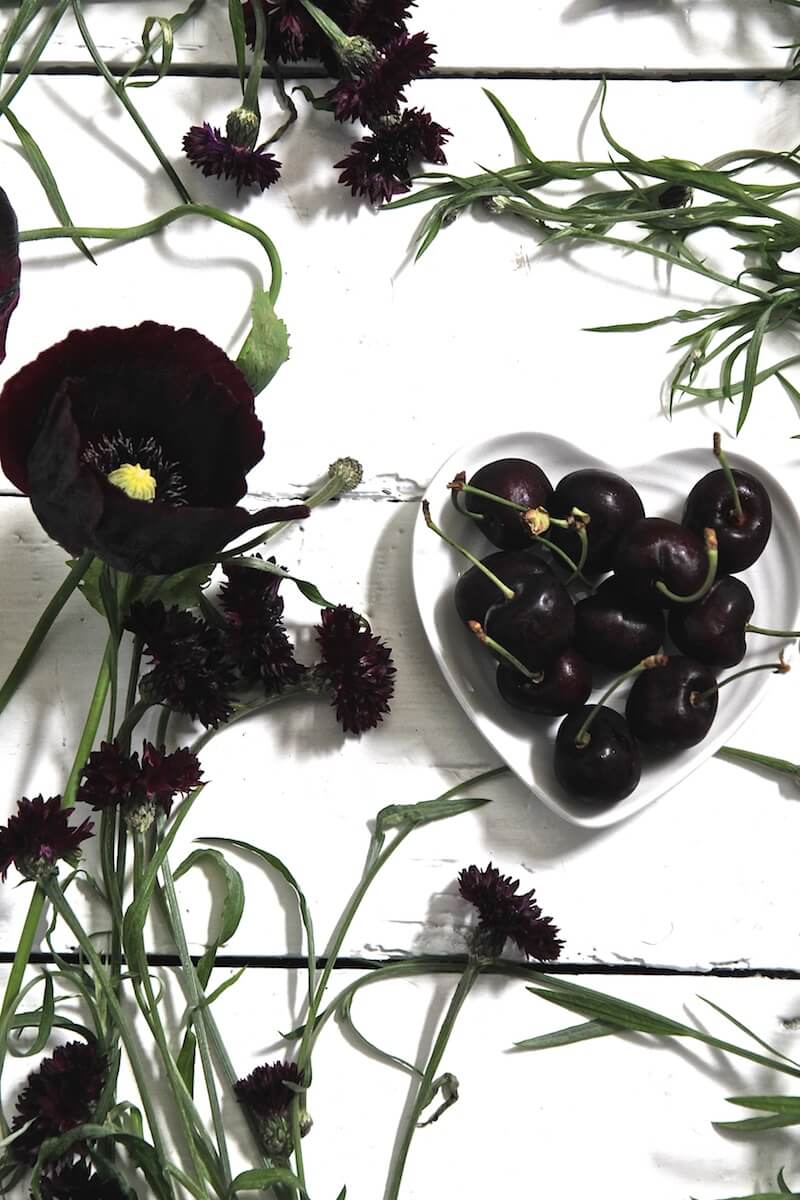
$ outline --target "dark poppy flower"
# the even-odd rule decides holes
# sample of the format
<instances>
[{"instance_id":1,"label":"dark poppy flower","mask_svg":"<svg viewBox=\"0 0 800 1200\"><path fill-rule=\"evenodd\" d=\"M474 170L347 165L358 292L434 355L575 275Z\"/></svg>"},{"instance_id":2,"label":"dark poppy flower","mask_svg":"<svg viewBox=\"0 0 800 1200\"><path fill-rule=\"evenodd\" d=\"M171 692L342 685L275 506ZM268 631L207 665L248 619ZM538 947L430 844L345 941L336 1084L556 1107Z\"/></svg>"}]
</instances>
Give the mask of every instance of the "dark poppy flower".
<instances>
[{"instance_id":1,"label":"dark poppy flower","mask_svg":"<svg viewBox=\"0 0 800 1200\"><path fill-rule=\"evenodd\" d=\"M293 648L283 624L284 601L278 594L281 578L265 571L228 562L224 568L227 579L221 590L221 602L227 617L226 643L228 651L244 680L250 683L261 682L267 694L281 691L289 684L297 682L305 673L305 668L295 660Z\"/></svg>"},{"instance_id":2,"label":"dark poppy flower","mask_svg":"<svg viewBox=\"0 0 800 1200\"><path fill-rule=\"evenodd\" d=\"M92 1169L85 1159L80 1158L75 1162L63 1165L43 1176L40 1181L40 1189L43 1200L128 1200L130 1193L122 1191L118 1183L111 1177L103 1177Z\"/></svg>"},{"instance_id":3,"label":"dark poppy flower","mask_svg":"<svg viewBox=\"0 0 800 1200\"><path fill-rule=\"evenodd\" d=\"M320 625L315 628L322 659L314 670L331 690L337 718L346 732L360 733L376 726L389 710L389 702L394 692L394 677L396 673L390 648L373 634L367 620L345 605L322 610Z\"/></svg>"},{"instance_id":4,"label":"dark poppy flower","mask_svg":"<svg viewBox=\"0 0 800 1200\"><path fill-rule=\"evenodd\" d=\"M30 1074L16 1104L16 1112L11 1124L13 1132L32 1122L10 1146L13 1156L19 1162L32 1165L42 1144L49 1138L60 1135L89 1121L103 1090L108 1063L95 1042L74 1041L58 1047L51 1056L43 1060L38 1069Z\"/></svg>"},{"instance_id":5,"label":"dark poppy flower","mask_svg":"<svg viewBox=\"0 0 800 1200\"><path fill-rule=\"evenodd\" d=\"M78 826L71 826L68 819L74 809L61 807L61 796L54 796L45 801L41 794L31 799L24 797L19 801L16 813L11 816L5 826L0 827L0 879L5 881L12 862L20 873L28 878L41 881L55 873L60 859L75 867L80 857L80 844L92 835L93 823L88 819Z\"/></svg>"},{"instance_id":6,"label":"dark poppy flower","mask_svg":"<svg viewBox=\"0 0 800 1200\"><path fill-rule=\"evenodd\" d=\"M262 192L278 180L282 164L264 146L258 147L237 144L231 137L221 135L221 130L203 121L203 125L193 125L183 139L183 149L190 162L206 176L223 177L235 181L237 196L243 187L258 187Z\"/></svg>"},{"instance_id":7,"label":"dark poppy flower","mask_svg":"<svg viewBox=\"0 0 800 1200\"><path fill-rule=\"evenodd\" d=\"M146 604L138 602L132 606L125 626L143 641L145 652L153 664L153 669L140 681L141 694L153 703L163 703L172 709L185 713L208 727L214 727L228 718L232 711L230 694L235 686L236 678L233 664L226 653L222 631L176 606L166 610L160 600Z\"/></svg>"},{"instance_id":8,"label":"dark poppy flower","mask_svg":"<svg viewBox=\"0 0 800 1200\"><path fill-rule=\"evenodd\" d=\"M450 131L433 121L430 115L423 110L411 108L404 111L400 117L383 119L373 134L355 143L347 156L333 165L343 169L338 181L350 187L353 195L366 195L372 203L377 204L390 200L392 196L410 190L411 163L422 160L440 164L446 161L441 145L451 136Z\"/></svg>"},{"instance_id":9,"label":"dark poppy flower","mask_svg":"<svg viewBox=\"0 0 800 1200\"><path fill-rule=\"evenodd\" d=\"M462 897L476 907L480 919L473 940L472 952L479 957L493 959L499 957L507 940L511 939L526 956L542 961L554 960L559 957L563 946L551 918L542 916L541 909L534 902L534 890L518 895L519 881L500 875L499 870L490 864L482 871L473 865L459 873L459 891Z\"/></svg>"},{"instance_id":10,"label":"dark poppy flower","mask_svg":"<svg viewBox=\"0 0 800 1200\"><path fill-rule=\"evenodd\" d=\"M5 348L8 325L19 298L20 263L18 251L18 227L15 213L4 190L0 187L0 363L4 360L6 353Z\"/></svg>"},{"instance_id":11,"label":"dark poppy flower","mask_svg":"<svg viewBox=\"0 0 800 1200\"><path fill-rule=\"evenodd\" d=\"M146 322L129 329L107 327L74 332L17 373L0 392L0 461L11 482L30 497L33 509L46 531L74 556L88 549L121 571L153 575L170 574L211 559L221 547L253 526L308 515L306 506L262 509L252 515L236 504L246 493L246 473L263 457L263 429L255 413L253 393L238 368L220 349L198 332Z\"/></svg>"},{"instance_id":12,"label":"dark poppy flower","mask_svg":"<svg viewBox=\"0 0 800 1200\"><path fill-rule=\"evenodd\" d=\"M275 1062L261 1065L247 1076L237 1081L234 1086L235 1093L240 1103L247 1106L257 1121L268 1156L278 1162L287 1161L292 1150L292 1138L288 1114L296 1089L302 1085L297 1065L293 1062ZM311 1124L301 1114L301 1136Z\"/></svg>"},{"instance_id":13,"label":"dark poppy flower","mask_svg":"<svg viewBox=\"0 0 800 1200\"><path fill-rule=\"evenodd\" d=\"M435 49L423 31L414 35L402 34L391 40L355 78L341 81L332 93L335 117L338 121L357 120L372 126L380 117L398 113L401 101L405 100L404 90L408 82L432 70Z\"/></svg>"},{"instance_id":14,"label":"dark poppy flower","mask_svg":"<svg viewBox=\"0 0 800 1200\"><path fill-rule=\"evenodd\" d=\"M202 783L202 771L197 757L186 747L167 754L163 746L159 749L145 740L140 765L138 752L125 755L116 744L103 742L99 750L91 753L83 771L77 799L91 805L95 812L120 806L128 822L140 828L151 825L157 805L168 817L176 794L186 795Z\"/></svg>"}]
</instances>

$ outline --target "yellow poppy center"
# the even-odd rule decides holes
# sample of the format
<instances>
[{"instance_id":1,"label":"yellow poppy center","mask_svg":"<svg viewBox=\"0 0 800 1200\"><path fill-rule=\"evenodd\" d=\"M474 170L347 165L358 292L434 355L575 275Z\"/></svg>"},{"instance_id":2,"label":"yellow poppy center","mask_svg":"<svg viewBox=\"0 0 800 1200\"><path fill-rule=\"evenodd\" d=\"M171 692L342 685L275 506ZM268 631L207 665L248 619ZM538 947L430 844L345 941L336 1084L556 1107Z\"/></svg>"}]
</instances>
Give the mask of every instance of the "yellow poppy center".
<instances>
[{"instance_id":1,"label":"yellow poppy center","mask_svg":"<svg viewBox=\"0 0 800 1200\"><path fill-rule=\"evenodd\" d=\"M138 464L123 463L120 467L110 472L107 477L110 483L124 491L126 495L133 499L147 502L151 502L155 499L156 491L156 481L150 470Z\"/></svg>"}]
</instances>

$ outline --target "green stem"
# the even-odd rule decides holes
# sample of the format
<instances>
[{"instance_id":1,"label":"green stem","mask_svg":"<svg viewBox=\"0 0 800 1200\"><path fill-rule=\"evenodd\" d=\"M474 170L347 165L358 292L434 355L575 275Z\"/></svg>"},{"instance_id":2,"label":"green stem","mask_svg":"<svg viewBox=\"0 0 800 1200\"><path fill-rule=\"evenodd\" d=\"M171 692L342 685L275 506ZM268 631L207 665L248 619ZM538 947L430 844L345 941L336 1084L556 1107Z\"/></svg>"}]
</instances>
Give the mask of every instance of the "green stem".
<instances>
[{"instance_id":1,"label":"green stem","mask_svg":"<svg viewBox=\"0 0 800 1200\"><path fill-rule=\"evenodd\" d=\"M351 490L361 481L362 473L361 465L353 459L343 458L330 465L328 477L324 483L302 502L309 508L313 509L335 498L344 492ZM222 552L216 560L222 562L256 548L297 522L283 521L271 526L266 532L231 550Z\"/></svg>"},{"instance_id":2,"label":"green stem","mask_svg":"<svg viewBox=\"0 0 800 1200\"><path fill-rule=\"evenodd\" d=\"M309 682L307 676L296 683L285 687L283 691L273 694L261 700L248 705L243 705L233 713L227 722L215 728L207 728L193 743L191 747L192 754L197 755L214 737L239 721L260 713L266 710L282 700L303 694L314 695L319 694L317 686Z\"/></svg>"},{"instance_id":3,"label":"green stem","mask_svg":"<svg viewBox=\"0 0 800 1200\"><path fill-rule=\"evenodd\" d=\"M504 583L478 558L443 532L440 527L435 524L430 514L429 502L423 499L422 504L423 516L427 526L434 532L448 545L461 554L484 574L498 588L508 602L516 597L516 592Z\"/></svg>"},{"instance_id":4,"label":"green stem","mask_svg":"<svg viewBox=\"0 0 800 1200\"><path fill-rule=\"evenodd\" d=\"M720 756L730 759L765 766L778 772L792 776L796 781L800 782L800 764L783 759L724 745L716 752Z\"/></svg>"},{"instance_id":5,"label":"green stem","mask_svg":"<svg viewBox=\"0 0 800 1200\"><path fill-rule=\"evenodd\" d=\"M517 658L509 651L494 639L487 634L480 623L474 620L468 620L467 624L472 633L489 649L535 685L541 683L543 679L543 672L535 673L531 671Z\"/></svg>"},{"instance_id":6,"label":"green stem","mask_svg":"<svg viewBox=\"0 0 800 1200\"><path fill-rule=\"evenodd\" d=\"M788 638L800 637L800 630L775 629L762 627L751 624L747 624L744 631L773 637Z\"/></svg>"},{"instance_id":7,"label":"green stem","mask_svg":"<svg viewBox=\"0 0 800 1200\"><path fill-rule=\"evenodd\" d=\"M721 445L721 436L718 432L713 434L713 451L719 462L730 490L736 516L736 524L740 526L745 523L745 517L743 511L738 487L726 455L723 451Z\"/></svg>"},{"instance_id":8,"label":"green stem","mask_svg":"<svg viewBox=\"0 0 800 1200\"><path fill-rule=\"evenodd\" d=\"M280 291L282 279L282 267L276 246L264 231L250 223L212 206L188 201L148 221L130 227L68 226L47 227L20 232L19 237L20 244L30 241L80 237L94 239L125 241L135 241L158 232L174 221L185 216L203 216L245 233L258 241L268 256L272 274L268 295L274 307Z\"/></svg>"},{"instance_id":9,"label":"green stem","mask_svg":"<svg viewBox=\"0 0 800 1200\"><path fill-rule=\"evenodd\" d=\"M736 673L721 681L716 682L712 687L700 693L692 692L690 696L691 703L695 705L716 694L724 686L752 673L768 670L778 674L788 673L789 667L782 659L777 664L773 663L756 665Z\"/></svg>"},{"instance_id":10,"label":"green stem","mask_svg":"<svg viewBox=\"0 0 800 1200\"><path fill-rule=\"evenodd\" d=\"M403 1173L411 1144L420 1115L432 1098L431 1086L437 1074L440 1063L459 1013L480 971L480 966L471 960L461 976L441 1025L410 1112L405 1121L390 1173L384 1200L398 1200Z\"/></svg>"},{"instance_id":11,"label":"green stem","mask_svg":"<svg viewBox=\"0 0 800 1200\"><path fill-rule=\"evenodd\" d=\"M191 196L130 98L125 84L114 76L103 59L88 29L82 11L80 0L70 0L77 24L86 47L96 67L138 128L161 165L182 201L187 204L192 203Z\"/></svg>"},{"instance_id":12,"label":"green stem","mask_svg":"<svg viewBox=\"0 0 800 1200\"><path fill-rule=\"evenodd\" d=\"M15 954L13 965L6 985L0 1017L5 1018L13 1008L19 995L44 906L45 895L37 884L30 902L28 911Z\"/></svg>"},{"instance_id":13,"label":"green stem","mask_svg":"<svg viewBox=\"0 0 800 1200\"><path fill-rule=\"evenodd\" d=\"M84 577L93 560L93 554L87 551L73 563L67 576L44 609L11 671L0 689L0 712L2 712L25 677L40 647L50 630L56 618L72 593Z\"/></svg>"},{"instance_id":14,"label":"green stem","mask_svg":"<svg viewBox=\"0 0 800 1200\"><path fill-rule=\"evenodd\" d=\"M300 0L301 4L333 45L336 50L347 44L348 39L343 31L329 16L310 0Z\"/></svg>"},{"instance_id":15,"label":"green stem","mask_svg":"<svg viewBox=\"0 0 800 1200\"><path fill-rule=\"evenodd\" d=\"M139 698L128 710L118 730L116 741L123 753L129 752L133 731L152 706L151 702Z\"/></svg>"},{"instance_id":16,"label":"green stem","mask_svg":"<svg viewBox=\"0 0 800 1200\"><path fill-rule=\"evenodd\" d=\"M102 662L82 733L71 769L63 792L62 807L69 808L74 807L81 774L94 744L111 681L110 663L112 650L107 646Z\"/></svg>"},{"instance_id":17,"label":"green stem","mask_svg":"<svg viewBox=\"0 0 800 1200\"><path fill-rule=\"evenodd\" d=\"M163 706L158 720L156 736L156 747L159 748L166 745L168 727L172 714L172 710L165 706Z\"/></svg>"},{"instance_id":18,"label":"green stem","mask_svg":"<svg viewBox=\"0 0 800 1200\"><path fill-rule=\"evenodd\" d=\"M688 595L679 595L675 593L661 580L656 582L656 589L670 600L676 603L689 604L695 603L705 595L713 584L716 578L718 566L718 546L715 532L711 529L705 529L705 540L707 559L707 568L706 575L701 585L692 593Z\"/></svg>"},{"instance_id":19,"label":"green stem","mask_svg":"<svg viewBox=\"0 0 800 1200\"><path fill-rule=\"evenodd\" d=\"M69 0L59 0L54 10L46 19L34 44L14 78L0 98L0 113L4 113L36 66L68 6Z\"/></svg>"},{"instance_id":20,"label":"green stem","mask_svg":"<svg viewBox=\"0 0 800 1200\"><path fill-rule=\"evenodd\" d=\"M575 746L587 746L590 741L589 730L594 720L610 696L627 680L639 674L645 670L665 665L668 660L666 656L658 654L649 656L612 682L596 704L592 706L590 712L584 721L575 738Z\"/></svg>"},{"instance_id":21,"label":"green stem","mask_svg":"<svg viewBox=\"0 0 800 1200\"><path fill-rule=\"evenodd\" d=\"M254 46L246 86L243 92L242 108L258 113L258 91L261 79L265 58L267 27L267 21L264 7L260 2L252 5L252 9L255 25L255 33Z\"/></svg>"},{"instance_id":22,"label":"green stem","mask_svg":"<svg viewBox=\"0 0 800 1200\"><path fill-rule=\"evenodd\" d=\"M52 877L41 885L44 893L72 933L91 967L96 981L104 994L107 1005L115 1023L126 1051L156 1152L163 1166L168 1162L161 1134L161 1115L155 1111L150 1098L150 1086L143 1061L130 1026L105 969L90 938L86 934L59 885L56 877ZM168 1173L164 1171L164 1178L168 1180Z\"/></svg>"}]
</instances>

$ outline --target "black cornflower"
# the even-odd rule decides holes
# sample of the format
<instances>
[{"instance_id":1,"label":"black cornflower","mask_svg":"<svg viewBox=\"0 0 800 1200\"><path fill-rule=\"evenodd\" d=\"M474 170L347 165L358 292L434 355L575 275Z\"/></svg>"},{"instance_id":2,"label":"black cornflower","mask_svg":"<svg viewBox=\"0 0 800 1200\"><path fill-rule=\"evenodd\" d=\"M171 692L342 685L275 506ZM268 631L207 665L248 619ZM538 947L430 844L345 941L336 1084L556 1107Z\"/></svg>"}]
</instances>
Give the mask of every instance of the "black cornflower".
<instances>
[{"instance_id":1,"label":"black cornflower","mask_svg":"<svg viewBox=\"0 0 800 1200\"><path fill-rule=\"evenodd\" d=\"M28 878L42 881L56 872L59 860L64 860L73 866L80 860L80 844L92 835L93 823L88 819L77 827L69 825L68 818L74 809L61 807L61 796L54 796L45 801L41 794L31 799L24 797L19 801L17 811L9 819L7 825L0 827L0 877L4 882L9 868L13 862L19 872Z\"/></svg>"},{"instance_id":2,"label":"black cornflower","mask_svg":"<svg viewBox=\"0 0 800 1200\"><path fill-rule=\"evenodd\" d=\"M11 1124L13 1132L32 1122L10 1146L15 1160L29 1164L34 1162L41 1146L47 1139L64 1133L89 1121L103 1089L108 1062L95 1043L75 1041L58 1047L51 1056L43 1060L38 1069L30 1074L16 1104L16 1112Z\"/></svg>"},{"instance_id":3,"label":"black cornflower","mask_svg":"<svg viewBox=\"0 0 800 1200\"><path fill-rule=\"evenodd\" d=\"M379 50L394 38L406 32L406 23L415 0L365 0L353 5L349 20L341 26L348 34L368 38Z\"/></svg>"},{"instance_id":4,"label":"black cornflower","mask_svg":"<svg viewBox=\"0 0 800 1200\"><path fill-rule=\"evenodd\" d=\"M64 1165L41 1178L40 1187L43 1200L128 1200L128 1193L122 1191L118 1183L110 1177L104 1177L93 1171L85 1159L80 1159L72 1163Z\"/></svg>"},{"instance_id":5,"label":"black cornflower","mask_svg":"<svg viewBox=\"0 0 800 1200\"><path fill-rule=\"evenodd\" d=\"M266 59L275 58L290 62L306 59L320 59L331 67L335 60L328 40L302 5L299 0L260 0L267 19ZM319 7L347 33L349 5L345 0L320 0ZM246 0L244 7L245 32L248 45L253 49L255 41L255 24L251 0Z\"/></svg>"},{"instance_id":6,"label":"black cornflower","mask_svg":"<svg viewBox=\"0 0 800 1200\"><path fill-rule=\"evenodd\" d=\"M432 70L435 49L423 31L412 35L403 33L391 40L355 78L341 81L331 95L336 119L340 121L357 121L370 125L383 116L398 113L400 104L405 99L404 88L415 78Z\"/></svg>"},{"instance_id":7,"label":"black cornflower","mask_svg":"<svg viewBox=\"0 0 800 1200\"><path fill-rule=\"evenodd\" d=\"M262 146L256 147L238 144L229 137L221 135L221 130L204 121L202 125L193 125L183 137L183 149L190 162L206 176L224 177L235 181L237 195L243 187L257 186L262 192L278 180L282 164Z\"/></svg>"},{"instance_id":8,"label":"black cornflower","mask_svg":"<svg viewBox=\"0 0 800 1200\"><path fill-rule=\"evenodd\" d=\"M279 1162L287 1160L292 1150L292 1137L288 1117L288 1112L295 1093L294 1089L301 1087L301 1077L295 1062L275 1062L262 1064L247 1076L237 1081L234 1088L238 1100L248 1107L258 1122L266 1151L269 1156ZM301 1136L310 1127L301 1115ZM294 1087L286 1087L287 1082Z\"/></svg>"},{"instance_id":9,"label":"black cornflower","mask_svg":"<svg viewBox=\"0 0 800 1200\"><path fill-rule=\"evenodd\" d=\"M350 187L353 195L366 195L374 205L388 201L395 195L410 190L411 164L420 160L441 164L447 162L441 146L451 135L450 131L433 121L429 113L413 107L404 111L400 117L384 119L373 134L354 143L349 154L333 165L342 170L338 181Z\"/></svg>"},{"instance_id":10,"label":"black cornflower","mask_svg":"<svg viewBox=\"0 0 800 1200\"><path fill-rule=\"evenodd\" d=\"M293 648L283 624L284 601L278 594L281 578L268 572L228 562L224 568L227 579L221 590L221 602L227 617L226 644L228 652L245 680L250 683L261 682L267 694L281 691L287 685L297 682L305 672L305 668L295 661Z\"/></svg>"},{"instance_id":11,"label":"black cornflower","mask_svg":"<svg viewBox=\"0 0 800 1200\"><path fill-rule=\"evenodd\" d=\"M138 602L132 605L126 627L143 640L145 652L155 667L142 679L140 687L143 695L154 703L164 702L170 708L185 713L208 727L214 727L227 719L232 712L230 694L235 685L235 670L226 653L221 631L178 607L165 608L159 600L145 604Z\"/></svg>"},{"instance_id":12,"label":"black cornflower","mask_svg":"<svg viewBox=\"0 0 800 1200\"><path fill-rule=\"evenodd\" d=\"M138 753L124 755L117 745L103 742L99 750L91 753L83 771L78 797L96 811L121 806L127 820L141 828L151 824L158 805L168 817L176 794L187 794L202 783L202 771L197 757L186 747L168 754L145 740L140 765Z\"/></svg>"},{"instance_id":13,"label":"black cornflower","mask_svg":"<svg viewBox=\"0 0 800 1200\"><path fill-rule=\"evenodd\" d=\"M321 650L321 659L315 671L331 688L337 719L346 732L360 733L376 726L389 710L389 702L394 692L394 677L396 673L390 648L373 634L367 620L346 605L322 610L320 625L316 627L317 640Z\"/></svg>"},{"instance_id":14,"label":"black cornflower","mask_svg":"<svg viewBox=\"0 0 800 1200\"><path fill-rule=\"evenodd\" d=\"M551 919L543 916L540 907L534 903L534 890L523 894L517 894L519 882L504 876L490 863L483 871L472 865L459 873L459 891L462 897L474 905L479 915L479 922L473 938L472 952L478 957L495 959L502 953L506 940L511 939L525 955L543 961L556 960L560 955L563 944Z\"/></svg>"}]
</instances>

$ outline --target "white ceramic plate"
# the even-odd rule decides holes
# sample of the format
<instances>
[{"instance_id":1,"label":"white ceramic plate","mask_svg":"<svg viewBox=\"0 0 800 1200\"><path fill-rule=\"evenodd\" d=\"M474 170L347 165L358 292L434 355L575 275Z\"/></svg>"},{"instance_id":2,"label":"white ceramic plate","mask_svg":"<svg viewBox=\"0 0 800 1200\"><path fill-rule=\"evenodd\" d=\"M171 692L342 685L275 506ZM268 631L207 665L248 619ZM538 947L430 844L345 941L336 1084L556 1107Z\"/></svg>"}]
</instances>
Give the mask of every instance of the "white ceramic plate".
<instances>
[{"instance_id":1,"label":"white ceramic plate","mask_svg":"<svg viewBox=\"0 0 800 1200\"><path fill-rule=\"evenodd\" d=\"M782 682L766 671L753 674L720 691L718 714L708 737L697 746L664 760L644 761L640 784L629 797L603 811L587 813L559 786L552 767L554 737L562 717L550 719L522 713L505 704L494 687L495 660L461 624L453 605L452 592L456 579L470 564L426 527L420 511L412 548L415 594L423 626L436 659L454 695L485 738L525 784L551 809L573 824L589 827L609 826L639 811L687 776L726 743L759 702L767 688L779 694ZM709 447L671 453L639 466L603 463L563 440L544 434L520 432L497 437L463 448L444 463L426 491L435 523L481 558L494 551L474 523L458 515L451 504L446 484L461 469L470 477L481 465L505 457L522 457L540 464L554 486L568 471L600 466L626 476L640 493L647 515L680 520L684 499L696 481L717 466ZM800 519L785 489L760 465L736 453L728 455L732 465L755 474L767 487L773 506L773 530L766 551L742 577L756 598L753 622L766 627L796 629L800 604ZM787 642L750 634L744 666L770 661ZM628 688L623 685L611 700L611 705L623 711ZM604 672L589 702L596 702L610 675Z\"/></svg>"}]
</instances>

